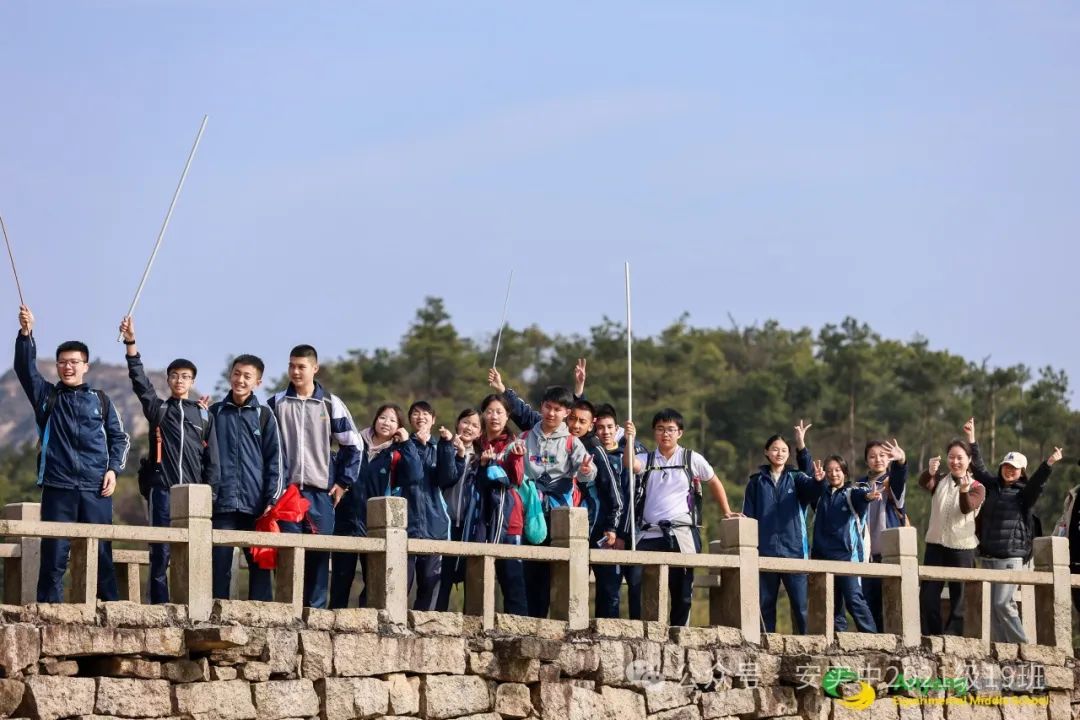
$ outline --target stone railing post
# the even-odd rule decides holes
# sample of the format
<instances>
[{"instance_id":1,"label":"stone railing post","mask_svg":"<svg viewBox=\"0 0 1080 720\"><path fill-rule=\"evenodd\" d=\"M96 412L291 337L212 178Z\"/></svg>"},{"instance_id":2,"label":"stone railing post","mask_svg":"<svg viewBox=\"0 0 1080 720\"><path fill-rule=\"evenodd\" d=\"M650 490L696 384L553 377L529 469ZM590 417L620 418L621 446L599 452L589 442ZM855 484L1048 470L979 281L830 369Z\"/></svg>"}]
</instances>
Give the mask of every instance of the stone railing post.
<instances>
[{"instance_id":1,"label":"stone railing post","mask_svg":"<svg viewBox=\"0 0 1080 720\"><path fill-rule=\"evenodd\" d=\"M711 582L709 586L709 621L711 625L722 625L724 614L724 596L721 589L722 581L720 569L709 570ZM709 554L723 554L725 549L721 540L710 540L709 545Z\"/></svg>"},{"instance_id":2,"label":"stone railing post","mask_svg":"<svg viewBox=\"0 0 1080 720\"><path fill-rule=\"evenodd\" d=\"M92 607L96 606L99 562L99 545L100 541L96 538L79 538L70 540L70 554L71 584L68 590L68 602L75 604L83 604Z\"/></svg>"},{"instance_id":3,"label":"stone railing post","mask_svg":"<svg viewBox=\"0 0 1080 720\"><path fill-rule=\"evenodd\" d=\"M368 537L385 539L385 549L383 553L373 553L368 555L368 567L371 577L368 592L369 607L385 610L391 623L403 625L407 623L408 599L407 567L408 561L407 516L407 501L400 497L377 497L368 500Z\"/></svg>"},{"instance_id":4,"label":"stone railing post","mask_svg":"<svg viewBox=\"0 0 1080 720\"><path fill-rule=\"evenodd\" d=\"M972 581L963 583L963 603L964 607L963 634L966 637L979 639L984 647L989 650L991 642L991 582Z\"/></svg>"},{"instance_id":5,"label":"stone railing post","mask_svg":"<svg viewBox=\"0 0 1080 720\"><path fill-rule=\"evenodd\" d=\"M741 630L745 641L757 644L761 642L761 624L759 586L758 522L750 518L730 518L720 521L720 538L722 553L739 557L739 567L721 569L721 576L719 617L713 618L714 624L732 627Z\"/></svg>"},{"instance_id":6,"label":"stone railing post","mask_svg":"<svg viewBox=\"0 0 1080 720\"><path fill-rule=\"evenodd\" d=\"M290 604L297 618L302 617L304 596L305 558L305 549L301 547L292 548L278 548L276 568L274 572L274 581L275 601Z\"/></svg>"},{"instance_id":7,"label":"stone railing post","mask_svg":"<svg viewBox=\"0 0 1080 720\"><path fill-rule=\"evenodd\" d=\"M1053 573L1053 585L1035 585L1035 596L1037 644L1057 647L1071 656L1073 652L1072 643L1072 610L1068 539L1064 537L1039 537L1034 540L1034 566L1036 571Z\"/></svg>"},{"instance_id":8,"label":"stone railing post","mask_svg":"<svg viewBox=\"0 0 1080 720\"><path fill-rule=\"evenodd\" d=\"M491 556L463 558L466 566L465 583L464 614L480 617L483 630L491 630L495 627L496 595L496 581L495 558ZM445 563L449 558L444 558Z\"/></svg>"},{"instance_id":9,"label":"stone railing post","mask_svg":"<svg viewBox=\"0 0 1080 720\"><path fill-rule=\"evenodd\" d=\"M589 565L588 517L586 508L556 507L551 510L551 543L553 547L562 547L570 550L568 563L555 563L552 574L551 593L551 610L553 619L566 620L570 630L587 629L589 625L590 570Z\"/></svg>"},{"instance_id":10,"label":"stone railing post","mask_svg":"<svg viewBox=\"0 0 1080 720\"><path fill-rule=\"evenodd\" d=\"M808 595L807 634L814 635L824 635L830 644L835 637L834 598L834 574L827 572L813 572L808 574Z\"/></svg>"},{"instance_id":11,"label":"stone railing post","mask_svg":"<svg viewBox=\"0 0 1080 720\"><path fill-rule=\"evenodd\" d=\"M209 620L212 608L212 492L209 485L201 484L174 485L170 490L170 514L172 528L186 528L186 542L172 543L170 551L170 595L174 602L187 604L190 618L195 621Z\"/></svg>"},{"instance_id":12,"label":"stone railing post","mask_svg":"<svg viewBox=\"0 0 1080 720\"><path fill-rule=\"evenodd\" d=\"M41 540L37 538L21 537L12 540L20 549L20 557L5 560L4 583L4 604L30 604L35 602L40 561L40 552ZM4 520L40 521L40 503L14 503L4 506L2 516Z\"/></svg>"},{"instance_id":13,"label":"stone railing post","mask_svg":"<svg viewBox=\"0 0 1080 720\"><path fill-rule=\"evenodd\" d=\"M921 618L919 604L919 568L917 556L917 530L913 527L898 527L884 530L881 535L883 564L899 564L901 573L899 578L882 578L882 594L884 627L883 632L897 635L904 647L918 647L921 643Z\"/></svg>"}]
</instances>

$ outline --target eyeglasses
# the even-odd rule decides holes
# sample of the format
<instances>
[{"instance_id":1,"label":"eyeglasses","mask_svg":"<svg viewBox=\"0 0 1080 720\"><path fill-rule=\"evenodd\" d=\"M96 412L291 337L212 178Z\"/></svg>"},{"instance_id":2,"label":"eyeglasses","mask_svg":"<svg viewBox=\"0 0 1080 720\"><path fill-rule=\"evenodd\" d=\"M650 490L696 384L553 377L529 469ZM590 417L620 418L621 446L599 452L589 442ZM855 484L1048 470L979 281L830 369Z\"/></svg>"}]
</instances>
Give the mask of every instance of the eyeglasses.
<instances>
[{"instance_id":1,"label":"eyeglasses","mask_svg":"<svg viewBox=\"0 0 1080 720\"><path fill-rule=\"evenodd\" d=\"M86 361L80 360L57 360L56 363L57 367L75 367Z\"/></svg>"},{"instance_id":2,"label":"eyeglasses","mask_svg":"<svg viewBox=\"0 0 1080 720\"><path fill-rule=\"evenodd\" d=\"M192 381L194 378L194 376L188 373L172 373L168 375L168 380L173 381Z\"/></svg>"},{"instance_id":3,"label":"eyeglasses","mask_svg":"<svg viewBox=\"0 0 1080 720\"><path fill-rule=\"evenodd\" d=\"M655 432L659 434L666 435L673 435L679 432L679 429L676 427L669 427L661 426L655 428Z\"/></svg>"}]
</instances>

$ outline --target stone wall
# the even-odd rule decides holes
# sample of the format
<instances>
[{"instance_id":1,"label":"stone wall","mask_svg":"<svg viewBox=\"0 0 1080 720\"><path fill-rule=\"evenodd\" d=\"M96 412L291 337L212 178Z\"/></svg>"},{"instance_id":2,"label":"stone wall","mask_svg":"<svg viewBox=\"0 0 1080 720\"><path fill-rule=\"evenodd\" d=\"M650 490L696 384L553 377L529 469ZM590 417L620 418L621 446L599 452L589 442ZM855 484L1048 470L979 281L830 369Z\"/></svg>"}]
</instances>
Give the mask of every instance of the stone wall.
<instances>
[{"instance_id":1,"label":"stone wall","mask_svg":"<svg viewBox=\"0 0 1080 720\"><path fill-rule=\"evenodd\" d=\"M390 624L386 612L364 609L329 611L307 609L299 620L289 604L216 602L209 622L190 622L184 605L145 606L121 602L86 605L0 606L0 716L56 720L60 718L185 718L215 720L351 719L399 716L440 720L463 717L613 720L747 718L881 719L950 718L1059 719L1080 716L1080 696L1074 696L1074 661L1060 650L1041 646L985 645L975 638L927 638L918 650L901 650L896 636L838 633L832 645L822 636L765 636L761 646L746 644L738 631L728 628L669 628L658 622L595 620L588 630L567 631L567 623L498 615L493 630L482 631L479 618L445 613L410 613L407 626ZM915 689L889 696L885 683L898 673L920 678L970 676L984 686L973 693L985 704L917 704ZM870 670L877 697L865 710L826 696L820 688L822 674L835 665ZM1046 687L1031 696L1040 704L989 705L1009 691L987 687L1020 666L1036 670ZM847 683L838 692L848 696L860 686Z\"/></svg>"}]
</instances>

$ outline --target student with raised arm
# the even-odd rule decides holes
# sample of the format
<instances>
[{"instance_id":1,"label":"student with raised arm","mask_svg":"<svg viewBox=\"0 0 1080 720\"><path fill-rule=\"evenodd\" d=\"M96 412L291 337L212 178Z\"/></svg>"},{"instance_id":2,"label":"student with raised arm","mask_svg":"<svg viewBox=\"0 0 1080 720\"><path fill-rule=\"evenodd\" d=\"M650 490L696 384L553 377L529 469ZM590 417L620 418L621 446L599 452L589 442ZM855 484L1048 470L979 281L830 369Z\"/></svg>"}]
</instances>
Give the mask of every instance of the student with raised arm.
<instances>
[{"instance_id":1,"label":"student with raised arm","mask_svg":"<svg viewBox=\"0 0 1080 720\"><path fill-rule=\"evenodd\" d=\"M973 477L971 469L971 447L966 441L958 439L948 443L946 471L939 473L941 456L930 458L928 469L919 477L919 485L932 493L931 510L925 545L924 565L964 568L974 568L974 555L977 547L976 520L986 496L985 486ZM964 612L961 582L949 582L950 614L948 621L943 624L941 612L941 598L944 582L936 580L922 580L920 586L920 601L923 635L939 635L946 631L953 635L962 633Z\"/></svg>"},{"instance_id":2,"label":"student with raised arm","mask_svg":"<svg viewBox=\"0 0 1080 720\"><path fill-rule=\"evenodd\" d=\"M286 532L333 535L335 522L334 509L356 481L361 461L362 443L348 408L338 397L329 393L315 379L319 367L316 349L309 345L298 345L290 351L288 371L290 382L287 388L275 394L268 402L278 421L286 463L288 482L296 485L311 505L303 523L280 523L281 529ZM326 608L329 577L329 552L307 552L305 557L304 604L309 607ZM334 441L338 447L335 460L331 452Z\"/></svg>"},{"instance_id":3,"label":"student with raised arm","mask_svg":"<svg viewBox=\"0 0 1080 720\"><path fill-rule=\"evenodd\" d=\"M807 530L807 509L817 502L822 487L812 476L813 468L810 454L805 445L805 434L811 426L800 420L795 429L798 469L788 466L790 447L786 439L779 435L772 436L765 442L764 451L767 463L751 476L745 489L743 515L758 520L759 552L762 557L809 559L809 538ZM766 632L776 632L776 606L780 584L783 583L791 604L793 625L797 634L806 634L807 592L807 576L803 574L761 572L759 588L762 620Z\"/></svg>"},{"instance_id":4,"label":"student with raised arm","mask_svg":"<svg viewBox=\"0 0 1080 720\"><path fill-rule=\"evenodd\" d=\"M970 418L963 429L972 451L971 464L973 475L986 488L986 496L976 522L981 567L992 569L1022 570L1032 555L1035 532L1034 506L1041 494L1056 462L1062 458L1062 448L1056 448L1029 479L1026 474L1027 458L1021 452L1009 451L999 464L996 474L987 469L975 438L975 420ZM992 583L991 588L991 638L992 642L1028 643L1015 600L1016 584Z\"/></svg>"},{"instance_id":5,"label":"student with raised arm","mask_svg":"<svg viewBox=\"0 0 1080 720\"><path fill-rule=\"evenodd\" d=\"M140 463L139 476L140 490L146 499L150 524L155 527L170 527L170 487L192 483L216 484L218 471L218 448L211 415L199 402L189 397L197 372L196 366L190 360L174 359L166 370L170 395L166 400L161 398L147 377L136 343L133 318L125 316L119 327L124 345L129 377L149 424L149 455ZM151 604L169 603L168 576L169 544L151 543L149 552L150 560L149 595Z\"/></svg>"},{"instance_id":6,"label":"student with raised arm","mask_svg":"<svg viewBox=\"0 0 1080 720\"><path fill-rule=\"evenodd\" d=\"M909 525L906 510L906 483L908 474L905 453L895 439L889 441L873 439L867 442L864 449L864 458L867 468L867 475L857 480L855 485L868 485L880 495L872 501L867 510L867 523L870 539L870 562L880 563L882 559L881 534L885 529ZM878 629L883 629L883 608L881 592L881 579L876 577L863 577L862 582L863 591Z\"/></svg>"},{"instance_id":7,"label":"student with raised arm","mask_svg":"<svg viewBox=\"0 0 1080 720\"><path fill-rule=\"evenodd\" d=\"M284 464L277 420L270 407L260 403L254 392L261 385L265 366L261 358L250 354L240 354L233 359L229 375L230 393L210 407L218 447L219 471L215 484L212 522L214 529L253 531L259 518L269 512L285 490ZM213 549L213 597L227 600L230 596L234 547L216 545ZM251 549L244 548L248 566L249 600L272 601L272 572L255 564Z\"/></svg>"},{"instance_id":8,"label":"student with raised arm","mask_svg":"<svg viewBox=\"0 0 1080 720\"><path fill-rule=\"evenodd\" d=\"M19 312L19 330L15 345L14 368L17 377L33 408L41 439L37 483L41 488L41 520L49 522L113 524L113 497L117 475L125 466L129 443L120 415L105 393L86 384L85 377L90 370L88 347L80 341L67 341L57 346L55 359L59 383L49 383L37 370L36 340L33 335L35 319L29 307L21 304ZM63 577L67 567L70 542L62 539L42 538L36 601L44 603L60 603L63 598ZM100 600L119 600L110 542L102 541L98 543L97 594Z\"/></svg>"},{"instance_id":9,"label":"student with raised arm","mask_svg":"<svg viewBox=\"0 0 1080 720\"><path fill-rule=\"evenodd\" d=\"M859 562L865 561L868 550L865 543L865 516L868 505L880 496L880 492L867 485L855 485L847 482L848 468L846 461L838 455L828 456L824 463L814 461L814 478L820 484L827 480L827 484L820 489L820 496L815 506L811 559ZM834 626L837 631L847 630L845 607L851 614L859 632L877 633L878 629L863 593L859 576L834 575Z\"/></svg>"},{"instance_id":10,"label":"student with raised arm","mask_svg":"<svg viewBox=\"0 0 1080 720\"><path fill-rule=\"evenodd\" d=\"M692 553L701 552L702 540L700 535L702 486L706 484L725 518L739 516L730 508L724 487L712 467L703 456L679 445L684 429L684 418L678 411L668 408L654 414L652 425L657 449L650 453L635 454L636 429L632 421L626 422L624 462L638 476L635 491L635 510L641 538L637 545L638 550ZM671 567L669 571L670 611L670 626L688 625L692 601L693 569Z\"/></svg>"}]
</instances>

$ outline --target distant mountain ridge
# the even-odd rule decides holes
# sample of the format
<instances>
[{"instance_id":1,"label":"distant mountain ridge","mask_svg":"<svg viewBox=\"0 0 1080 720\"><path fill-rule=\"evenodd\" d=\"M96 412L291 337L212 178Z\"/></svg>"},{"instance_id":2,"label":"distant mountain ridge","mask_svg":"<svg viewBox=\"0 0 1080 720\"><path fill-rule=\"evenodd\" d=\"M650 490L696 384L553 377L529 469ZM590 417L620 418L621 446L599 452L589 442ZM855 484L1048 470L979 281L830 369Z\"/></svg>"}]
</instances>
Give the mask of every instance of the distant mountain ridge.
<instances>
[{"instance_id":1,"label":"distant mountain ridge","mask_svg":"<svg viewBox=\"0 0 1080 720\"><path fill-rule=\"evenodd\" d=\"M11 449L37 441L38 432L31 405L13 370L10 369L0 377L0 451ZM142 412L141 405L132 390L126 366L93 361L85 380L93 387L104 391L121 414L126 429L133 439L148 432L148 424ZM162 397L167 397L167 385L164 370L147 370L148 376ZM56 369L52 360L38 359L38 371L49 381L57 381Z\"/></svg>"}]
</instances>

